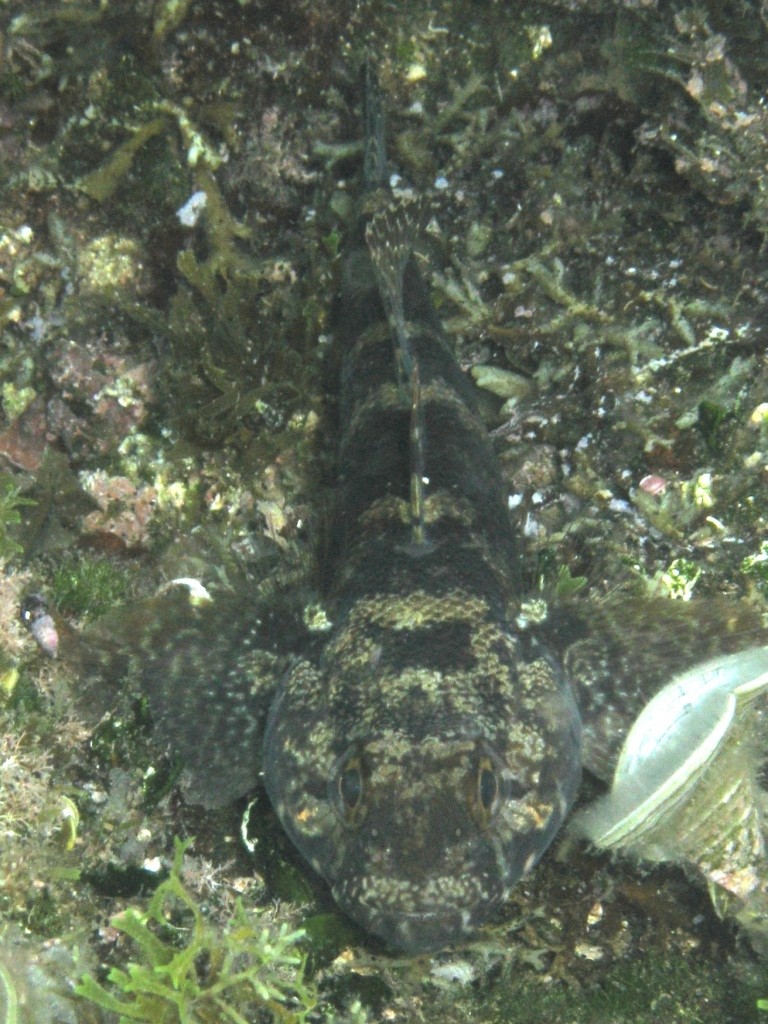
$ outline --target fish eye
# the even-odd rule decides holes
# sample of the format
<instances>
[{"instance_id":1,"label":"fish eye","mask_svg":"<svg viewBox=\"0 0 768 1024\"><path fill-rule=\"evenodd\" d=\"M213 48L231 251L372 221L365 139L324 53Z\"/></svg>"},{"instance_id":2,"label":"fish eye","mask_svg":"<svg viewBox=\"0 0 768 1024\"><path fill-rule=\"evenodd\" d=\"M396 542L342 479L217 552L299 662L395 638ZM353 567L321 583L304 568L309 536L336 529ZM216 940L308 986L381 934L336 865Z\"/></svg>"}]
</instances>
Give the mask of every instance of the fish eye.
<instances>
[{"instance_id":1,"label":"fish eye","mask_svg":"<svg viewBox=\"0 0 768 1024\"><path fill-rule=\"evenodd\" d=\"M478 769L477 782L478 800L484 811L490 813L499 793L499 781L497 773L489 758L482 758Z\"/></svg>"},{"instance_id":2,"label":"fish eye","mask_svg":"<svg viewBox=\"0 0 768 1024\"><path fill-rule=\"evenodd\" d=\"M339 779L339 792L343 803L348 810L353 811L358 805L362 796L362 777L359 768L351 763L342 772Z\"/></svg>"},{"instance_id":3,"label":"fish eye","mask_svg":"<svg viewBox=\"0 0 768 1024\"><path fill-rule=\"evenodd\" d=\"M352 755L342 761L336 773L337 805L344 819L349 823L355 823L360 817L362 811L365 788L362 764L359 755Z\"/></svg>"},{"instance_id":4,"label":"fish eye","mask_svg":"<svg viewBox=\"0 0 768 1024\"><path fill-rule=\"evenodd\" d=\"M469 812L478 828L485 828L492 823L502 808L508 801L521 799L527 792L528 788L522 780L518 781L514 779L503 760L492 747L480 742L475 752L472 767L467 776Z\"/></svg>"},{"instance_id":5,"label":"fish eye","mask_svg":"<svg viewBox=\"0 0 768 1024\"><path fill-rule=\"evenodd\" d=\"M491 823L501 804L503 781L502 768L497 759L487 752L479 751L474 764L474 770L470 776L469 810L477 825L482 828Z\"/></svg>"}]
</instances>

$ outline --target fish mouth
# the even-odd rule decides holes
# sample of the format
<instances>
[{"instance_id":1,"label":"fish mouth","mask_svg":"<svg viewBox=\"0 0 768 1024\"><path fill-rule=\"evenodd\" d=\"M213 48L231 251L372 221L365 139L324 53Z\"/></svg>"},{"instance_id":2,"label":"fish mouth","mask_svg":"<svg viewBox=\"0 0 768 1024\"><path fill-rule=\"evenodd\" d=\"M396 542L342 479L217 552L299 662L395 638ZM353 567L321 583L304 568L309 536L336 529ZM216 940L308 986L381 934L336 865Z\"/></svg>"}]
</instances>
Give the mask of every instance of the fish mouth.
<instances>
[{"instance_id":1,"label":"fish mouth","mask_svg":"<svg viewBox=\"0 0 768 1024\"><path fill-rule=\"evenodd\" d=\"M463 940L480 924L486 915L480 915L468 908L452 906L405 910L394 907L383 907L360 900L341 899L337 896L337 901L342 910L367 932L374 935L388 945L407 954L414 954L436 952Z\"/></svg>"},{"instance_id":2,"label":"fish mouth","mask_svg":"<svg viewBox=\"0 0 768 1024\"><path fill-rule=\"evenodd\" d=\"M408 954L413 954L437 952L466 938L475 926L470 914L455 910L450 912L426 911L403 914L385 914L367 920L366 927L388 944Z\"/></svg>"}]
</instances>

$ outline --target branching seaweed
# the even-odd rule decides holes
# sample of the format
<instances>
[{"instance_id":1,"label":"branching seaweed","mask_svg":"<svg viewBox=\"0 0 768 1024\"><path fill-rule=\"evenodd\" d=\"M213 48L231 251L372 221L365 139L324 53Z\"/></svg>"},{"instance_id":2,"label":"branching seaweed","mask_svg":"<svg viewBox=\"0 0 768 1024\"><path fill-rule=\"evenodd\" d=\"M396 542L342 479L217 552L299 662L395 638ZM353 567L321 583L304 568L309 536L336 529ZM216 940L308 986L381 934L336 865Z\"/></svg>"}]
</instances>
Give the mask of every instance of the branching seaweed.
<instances>
[{"instance_id":1,"label":"branching seaweed","mask_svg":"<svg viewBox=\"0 0 768 1024\"><path fill-rule=\"evenodd\" d=\"M17 483L12 474L8 473L0 473L0 559L6 559L20 553L22 548L14 536L14 528L21 523L21 509L26 506L35 505L34 501L23 496Z\"/></svg>"},{"instance_id":2,"label":"branching seaweed","mask_svg":"<svg viewBox=\"0 0 768 1024\"><path fill-rule=\"evenodd\" d=\"M277 927L239 904L233 917L222 930L210 923L181 881L182 862L189 843L177 840L173 866L169 876L157 889L144 914L130 908L113 918L112 925L135 943L139 957L124 969L111 968L107 987L86 974L76 988L78 994L106 1010L117 1013L121 1022L144 1021L153 1024L189 1024L224 1021L246 1024L259 1011L270 1011L275 1021L303 1021L316 1003L312 988L301 980L303 958L298 946L304 931L292 931L284 924ZM174 941L174 932L183 941Z\"/></svg>"}]
</instances>

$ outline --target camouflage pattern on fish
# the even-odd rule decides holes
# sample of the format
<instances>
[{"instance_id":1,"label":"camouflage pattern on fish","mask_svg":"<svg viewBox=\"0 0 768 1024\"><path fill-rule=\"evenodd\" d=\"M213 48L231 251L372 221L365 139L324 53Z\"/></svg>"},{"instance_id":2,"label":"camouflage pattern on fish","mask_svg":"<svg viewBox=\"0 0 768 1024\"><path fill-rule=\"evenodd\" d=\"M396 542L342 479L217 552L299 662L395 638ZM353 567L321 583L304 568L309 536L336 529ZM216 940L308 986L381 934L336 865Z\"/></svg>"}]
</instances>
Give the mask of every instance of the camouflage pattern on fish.
<instances>
[{"instance_id":1,"label":"camouflage pattern on fish","mask_svg":"<svg viewBox=\"0 0 768 1024\"><path fill-rule=\"evenodd\" d=\"M742 634L757 627L753 616L724 601L701 605L696 615L671 601L662 618L674 641L660 635L659 617L643 602L555 607L525 593L503 479L469 384L442 329L413 253L424 212L416 202L393 205L385 187L383 119L375 76L366 70L365 162L362 210L344 261L341 291L334 314L339 384L336 502L324 573L332 630L309 641L291 602L251 587L210 600L177 586L159 598L117 611L79 635L57 624L37 595L28 600L21 615L46 653L76 662L86 701L108 705L118 681L131 678L149 701L158 737L184 761L187 797L206 806L222 805L253 788L260 774L285 830L349 916L389 944L411 952L438 949L461 939L491 917L520 878L534 867L551 844L576 798L583 766L607 780L629 726L646 700L683 667L743 645Z\"/></svg>"},{"instance_id":2,"label":"camouflage pattern on fish","mask_svg":"<svg viewBox=\"0 0 768 1024\"><path fill-rule=\"evenodd\" d=\"M368 71L366 163L369 205L381 204L345 260L336 327L341 369L338 483L330 571L334 629L318 662L299 661L281 685L270 712L264 751L264 777L268 793L290 837L328 884L340 906L366 929L411 952L443 946L481 924L547 849L575 798L580 778L580 723L574 699L556 659L543 644L515 624L519 594L517 552L500 471L467 380L457 364L411 252L417 216L373 192L382 183L384 162L378 93Z\"/></svg>"}]
</instances>

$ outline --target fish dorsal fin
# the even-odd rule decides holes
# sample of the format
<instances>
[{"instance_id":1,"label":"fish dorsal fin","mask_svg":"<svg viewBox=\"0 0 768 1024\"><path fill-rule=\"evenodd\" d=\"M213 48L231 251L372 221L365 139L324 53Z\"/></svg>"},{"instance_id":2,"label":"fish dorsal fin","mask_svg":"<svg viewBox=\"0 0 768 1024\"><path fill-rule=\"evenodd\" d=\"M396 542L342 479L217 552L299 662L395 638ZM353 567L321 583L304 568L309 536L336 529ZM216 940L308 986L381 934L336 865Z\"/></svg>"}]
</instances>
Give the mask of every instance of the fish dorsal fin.
<instances>
[{"instance_id":1,"label":"fish dorsal fin","mask_svg":"<svg viewBox=\"0 0 768 1024\"><path fill-rule=\"evenodd\" d=\"M425 520L424 493L427 480L425 462L425 420L422 400L418 360L414 356L411 378L410 458L410 498L411 544L409 550L414 554L426 554L434 548L427 538Z\"/></svg>"},{"instance_id":2,"label":"fish dorsal fin","mask_svg":"<svg viewBox=\"0 0 768 1024\"><path fill-rule=\"evenodd\" d=\"M372 192L384 186L386 181L385 124L383 104L376 71L371 61L367 59L362 68L364 131L364 152L363 183L365 192Z\"/></svg>"},{"instance_id":3,"label":"fish dorsal fin","mask_svg":"<svg viewBox=\"0 0 768 1024\"><path fill-rule=\"evenodd\" d=\"M404 273L411 256L424 219L424 206L418 199L396 206L390 206L374 215L366 228L366 239L391 332L399 381L403 385L410 387L410 500L411 542L408 548L415 554L423 554L432 549L426 535L424 506L425 470L425 422L418 362L409 337L404 308Z\"/></svg>"},{"instance_id":4,"label":"fish dorsal fin","mask_svg":"<svg viewBox=\"0 0 768 1024\"><path fill-rule=\"evenodd\" d=\"M403 281L405 268L413 253L416 239L421 229L424 209L420 200L414 200L395 206L390 206L376 213L366 227L366 240L376 275L380 293L395 344L395 355L401 382L410 381L413 368L413 356L405 322Z\"/></svg>"}]
</instances>

